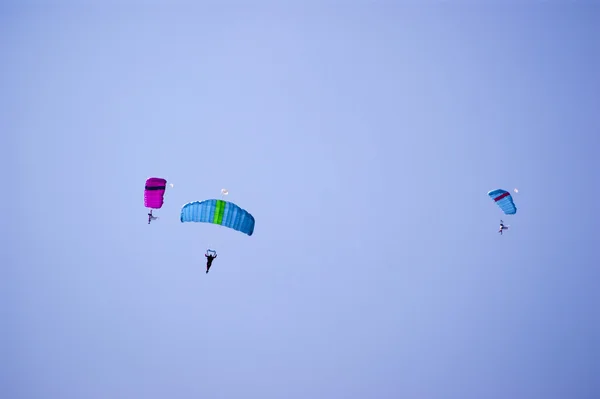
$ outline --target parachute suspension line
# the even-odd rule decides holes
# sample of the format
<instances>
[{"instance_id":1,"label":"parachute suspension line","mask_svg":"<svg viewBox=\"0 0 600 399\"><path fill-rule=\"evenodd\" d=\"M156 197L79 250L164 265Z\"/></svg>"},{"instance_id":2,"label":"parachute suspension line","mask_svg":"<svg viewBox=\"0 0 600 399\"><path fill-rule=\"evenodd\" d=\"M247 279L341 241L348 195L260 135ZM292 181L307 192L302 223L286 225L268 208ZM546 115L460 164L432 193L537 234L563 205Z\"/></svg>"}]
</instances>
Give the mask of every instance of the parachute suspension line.
<instances>
[{"instance_id":1,"label":"parachute suspension line","mask_svg":"<svg viewBox=\"0 0 600 399\"><path fill-rule=\"evenodd\" d=\"M213 255L213 256L217 254L218 253L214 250L210 248L208 250L207 248L206 255Z\"/></svg>"}]
</instances>

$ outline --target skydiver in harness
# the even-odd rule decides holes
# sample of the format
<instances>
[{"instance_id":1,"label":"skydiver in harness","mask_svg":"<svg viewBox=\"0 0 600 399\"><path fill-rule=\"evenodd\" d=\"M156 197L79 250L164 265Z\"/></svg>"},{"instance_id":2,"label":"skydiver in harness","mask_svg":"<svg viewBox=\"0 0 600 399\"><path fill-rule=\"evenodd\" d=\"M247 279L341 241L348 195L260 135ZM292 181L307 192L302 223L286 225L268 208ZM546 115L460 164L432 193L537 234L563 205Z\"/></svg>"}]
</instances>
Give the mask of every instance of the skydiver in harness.
<instances>
[{"instance_id":1,"label":"skydiver in harness","mask_svg":"<svg viewBox=\"0 0 600 399\"><path fill-rule=\"evenodd\" d=\"M150 212L148 214L148 224L152 223L151 222L151 220L155 220L159 218L152 215L152 210L150 210Z\"/></svg>"},{"instance_id":2,"label":"skydiver in harness","mask_svg":"<svg viewBox=\"0 0 600 399\"><path fill-rule=\"evenodd\" d=\"M217 256L217 255L216 251L212 250L209 249L205 255L206 259L207 257L206 273L208 273L213 261Z\"/></svg>"},{"instance_id":3,"label":"skydiver in harness","mask_svg":"<svg viewBox=\"0 0 600 399\"><path fill-rule=\"evenodd\" d=\"M498 232L499 233L502 235L503 234L503 230L507 230L509 227L510 226L505 226L502 220L501 221L500 226Z\"/></svg>"}]
</instances>

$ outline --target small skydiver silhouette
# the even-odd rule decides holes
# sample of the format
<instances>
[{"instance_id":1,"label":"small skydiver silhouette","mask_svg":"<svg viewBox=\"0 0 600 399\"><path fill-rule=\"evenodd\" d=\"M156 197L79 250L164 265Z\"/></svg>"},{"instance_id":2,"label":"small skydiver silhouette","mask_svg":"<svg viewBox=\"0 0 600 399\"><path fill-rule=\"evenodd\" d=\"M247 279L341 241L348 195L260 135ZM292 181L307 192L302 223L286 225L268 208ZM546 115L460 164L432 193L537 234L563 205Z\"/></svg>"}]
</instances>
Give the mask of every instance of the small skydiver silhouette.
<instances>
[{"instance_id":1,"label":"small skydiver silhouette","mask_svg":"<svg viewBox=\"0 0 600 399\"><path fill-rule=\"evenodd\" d=\"M500 220L500 226L498 232L499 233L502 235L503 235L503 230L505 230L509 229L509 226L505 226L502 220Z\"/></svg>"},{"instance_id":2,"label":"small skydiver silhouette","mask_svg":"<svg viewBox=\"0 0 600 399\"><path fill-rule=\"evenodd\" d=\"M205 256L207 259L207 263L206 268L207 266L206 273L208 273L213 261L217 256L216 252L215 251L214 255L205 254Z\"/></svg>"},{"instance_id":3,"label":"small skydiver silhouette","mask_svg":"<svg viewBox=\"0 0 600 399\"><path fill-rule=\"evenodd\" d=\"M151 220L155 220L159 218L152 215L152 210L150 210L150 212L148 214L148 224L152 223L151 222Z\"/></svg>"}]
</instances>

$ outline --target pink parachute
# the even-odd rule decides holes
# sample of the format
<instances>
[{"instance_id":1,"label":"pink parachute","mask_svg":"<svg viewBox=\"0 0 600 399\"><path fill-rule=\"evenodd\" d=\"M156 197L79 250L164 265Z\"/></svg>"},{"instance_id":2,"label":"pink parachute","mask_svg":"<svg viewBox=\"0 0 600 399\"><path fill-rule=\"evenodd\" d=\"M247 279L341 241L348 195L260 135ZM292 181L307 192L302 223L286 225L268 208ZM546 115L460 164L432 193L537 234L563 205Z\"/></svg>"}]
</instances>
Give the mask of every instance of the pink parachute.
<instances>
[{"instance_id":1,"label":"pink parachute","mask_svg":"<svg viewBox=\"0 0 600 399\"><path fill-rule=\"evenodd\" d=\"M159 209L163 206L164 200L164 194L166 189L166 185L167 181L165 179L154 177L152 177L146 180L144 195L144 203L147 208Z\"/></svg>"}]
</instances>

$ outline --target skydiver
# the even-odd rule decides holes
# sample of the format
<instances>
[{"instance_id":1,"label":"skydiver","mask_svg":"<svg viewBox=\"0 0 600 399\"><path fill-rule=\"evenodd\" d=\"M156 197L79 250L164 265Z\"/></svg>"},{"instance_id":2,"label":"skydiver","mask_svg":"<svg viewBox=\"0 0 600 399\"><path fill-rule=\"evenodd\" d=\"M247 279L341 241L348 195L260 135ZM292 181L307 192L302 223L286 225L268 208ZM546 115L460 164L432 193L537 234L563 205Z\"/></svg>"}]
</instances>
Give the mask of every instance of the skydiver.
<instances>
[{"instance_id":1,"label":"skydiver","mask_svg":"<svg viewBox=\"0 0 600 399\"><path fill-rule=\"evenodd\" d=\"M501 221L500 226L498 232L499 233L502 235L503 234L503 230L506 230L510 227L504 225L502 219Z\"/></svg>"},{"instance_id":2,"label":"skydiver","mask_svg":"<svg viewBox=\"0 0 600 399\"><path fill-rule=\"evenodd\" d=\"M213 261L217 256L216 251L213 257L212 253L211 255L205 254L205 256L207 259L207 268L206 273L208 273Z\"/></svg>"},{"instance_id":3,"label":"skydiver","mask_svg":"<svg viewBox=\"0 0 600 399\"><path fill-rule=\"evenodd\" d=\"M152 210L150 210L150 212L148 214L148 224L152 223L151 222L151 220L155 220L159 218L152 215Z\"/></svg>"}]
</instances>

